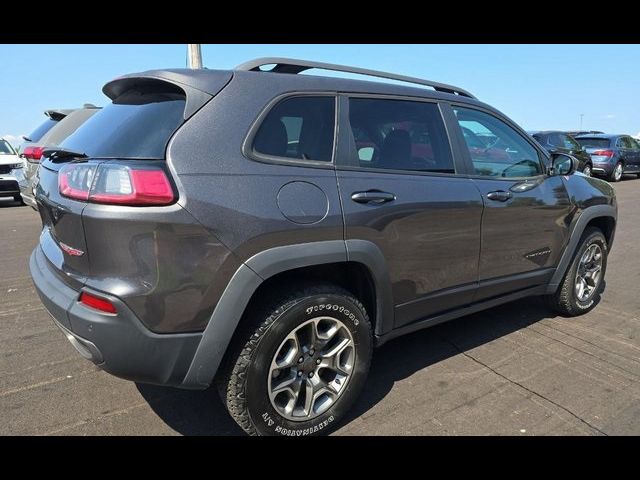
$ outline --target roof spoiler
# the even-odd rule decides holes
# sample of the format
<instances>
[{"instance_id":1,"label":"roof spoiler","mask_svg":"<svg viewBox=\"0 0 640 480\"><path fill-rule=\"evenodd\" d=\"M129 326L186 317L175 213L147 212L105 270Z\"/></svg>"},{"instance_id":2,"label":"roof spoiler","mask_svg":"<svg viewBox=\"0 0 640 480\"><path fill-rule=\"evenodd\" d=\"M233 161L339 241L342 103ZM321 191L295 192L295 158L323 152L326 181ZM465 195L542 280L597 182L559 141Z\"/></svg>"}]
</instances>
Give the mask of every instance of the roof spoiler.
<instances>
[{"instance_id":1,"label":"roof spoiler","mask_svg":"<svg viewBox=\"0 0 640 480\"><path fill-rule=\"evenodd\" d=\"M61 120L74 111L74 109L51 109L45 111L44 114L53 120L57 121Z\"/></svg>"},{"instance_id":2,"label":"roof spoiler","mask_svg":"<svg viewBox=\"0 0 640 480\"><path fill-rule=\"evenodd\" d=\"M158 91L180 92L186 94L186 107L183 115L185 120L189 118L215 95L227 85L232 76L230 72L226 75L220 77L219 81L215 82L215 89L211 91L211 85L208 85L209 90L205 91L195 86L190 85L180 80L185 80L184 75L179 75L170 71L155 73L144 73L127 75L115 79L105 84L102 92L112 100L127 91L133 88L143 88Z\"/></svg>"}]
</instances>

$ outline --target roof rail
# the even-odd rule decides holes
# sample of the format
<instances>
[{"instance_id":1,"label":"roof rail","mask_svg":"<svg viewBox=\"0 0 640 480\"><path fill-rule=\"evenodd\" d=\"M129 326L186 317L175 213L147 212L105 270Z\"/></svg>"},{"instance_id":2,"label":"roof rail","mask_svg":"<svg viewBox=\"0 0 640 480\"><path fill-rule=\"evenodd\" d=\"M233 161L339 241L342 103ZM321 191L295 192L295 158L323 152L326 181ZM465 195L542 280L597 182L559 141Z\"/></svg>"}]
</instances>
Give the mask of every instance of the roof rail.
<instances>
[{"instance_id":1,"label":"roof rail","mask_svg":"<svg viewBox=\"0 0 640 480\"><path fill-rule=\"evenodd\" d=\"M297 74L310 69L318 69L349 73L371 76L427 86L434 88L436 91L459 95L471 98L477 98L465 90L454 86L423 79L380 71L327 63L276 57L266 57L252 60L237 66L235 69L242 71L261 71L260 67L268 65L275 65L269 72L282 73Z\"/></svg>"}]
</instances>

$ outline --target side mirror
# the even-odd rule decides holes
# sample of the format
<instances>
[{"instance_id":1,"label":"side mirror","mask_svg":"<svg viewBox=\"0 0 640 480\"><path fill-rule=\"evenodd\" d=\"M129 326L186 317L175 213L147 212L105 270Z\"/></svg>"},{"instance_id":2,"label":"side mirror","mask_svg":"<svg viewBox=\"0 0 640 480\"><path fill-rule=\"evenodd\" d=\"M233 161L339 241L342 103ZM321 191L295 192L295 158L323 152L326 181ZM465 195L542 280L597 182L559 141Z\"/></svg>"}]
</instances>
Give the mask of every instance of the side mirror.
<instances>
[{"instance_id":1,"label":"side mirror","mask_svg":"<svg viewBox=\"0 0 640 480\"><path fill-rule=\"evenodd\" d=\"M571 175L577 171L579 163L578 159L570 155L562 153L552 153L551 156L551 161L549 171L549 175L558 175L564 176Z\"/></svg>"}]
</instances>

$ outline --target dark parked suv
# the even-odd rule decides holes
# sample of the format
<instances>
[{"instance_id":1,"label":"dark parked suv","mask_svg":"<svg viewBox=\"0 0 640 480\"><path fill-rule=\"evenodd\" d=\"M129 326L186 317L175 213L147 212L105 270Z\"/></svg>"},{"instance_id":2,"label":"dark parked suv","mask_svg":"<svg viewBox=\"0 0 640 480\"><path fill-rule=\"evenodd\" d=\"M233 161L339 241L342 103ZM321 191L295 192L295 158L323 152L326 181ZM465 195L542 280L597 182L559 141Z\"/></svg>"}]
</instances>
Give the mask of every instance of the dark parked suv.
<instances>
[{"instance_id":1,"label":"dark parked suv","mask_svg":"<svg viewBox=\"0 0 640 480\"><path fill-rule=\"evenodd\" d=\"M585 313L598 304L616 223L617 207L613 188L602 180L572 174L578 162L568 155L549 155L510 119L460 88L419 79L335 65L274 58L251 61L231 71L197 70L160 70L122 76L106 84L103 91L112 101L57 147L44 152L35 194L43 225L39 244L30 258L30 269L39 295L55 321L79 353L112 374L136 381L202 390L216 383L233 418L251 434L310 435L334 428L357 398L367 376L373 347L407 333L526 296L544 295L555 309L568 317ZM402 80L414 86L297 74L313 67Z\"/></svg>"},{"instance_id":2,"label":"dark parked suv","mask_svg":"<svg viewBox=\"0 0 640 480\"><path fill-rule=\"evenodd\" d=\"M576 140L566 133L559 131L542 131L538 132L531 132L531 134L545 149L551 153L563 153L572 155L579 160L578 171L588 176L592 176L593 163L589 154Z\"/></svg>"}]
</instances>

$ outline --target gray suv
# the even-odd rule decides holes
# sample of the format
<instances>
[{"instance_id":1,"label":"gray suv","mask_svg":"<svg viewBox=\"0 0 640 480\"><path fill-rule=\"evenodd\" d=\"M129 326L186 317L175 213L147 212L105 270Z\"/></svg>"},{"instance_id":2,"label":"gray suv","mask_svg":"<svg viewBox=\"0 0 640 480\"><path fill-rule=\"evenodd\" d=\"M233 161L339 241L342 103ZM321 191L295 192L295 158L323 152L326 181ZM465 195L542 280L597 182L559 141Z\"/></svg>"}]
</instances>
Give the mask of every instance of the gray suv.
<instances>
[{"instance_id":1,"label":"gray suv","mask_svg":"<svg viewBox=\"0 0 640 480\"><path fill-rule=\"evenodd\" d=\"M301 436L327 432L338 424L358 396L366 380L373 348L398 336L523 297L541 295L565 317L586 313L599 302L618 212L613 188L607 182L573 173L578 162L566 153L549 156L533 139L501 113L458 87L388 73L291 59L269 58L248 62L231 71L199 70L159 70L123 76L106 84L102 90L112 101L57 147L45 151L35 191L43 228L29 268L39 295L54 320L79 353L109 373L131 380L199 390L216 384L231 415L247 433ZM309 69L325 69L404 81L412 86L299 74Z\"/></svg>"}]
</instances>

